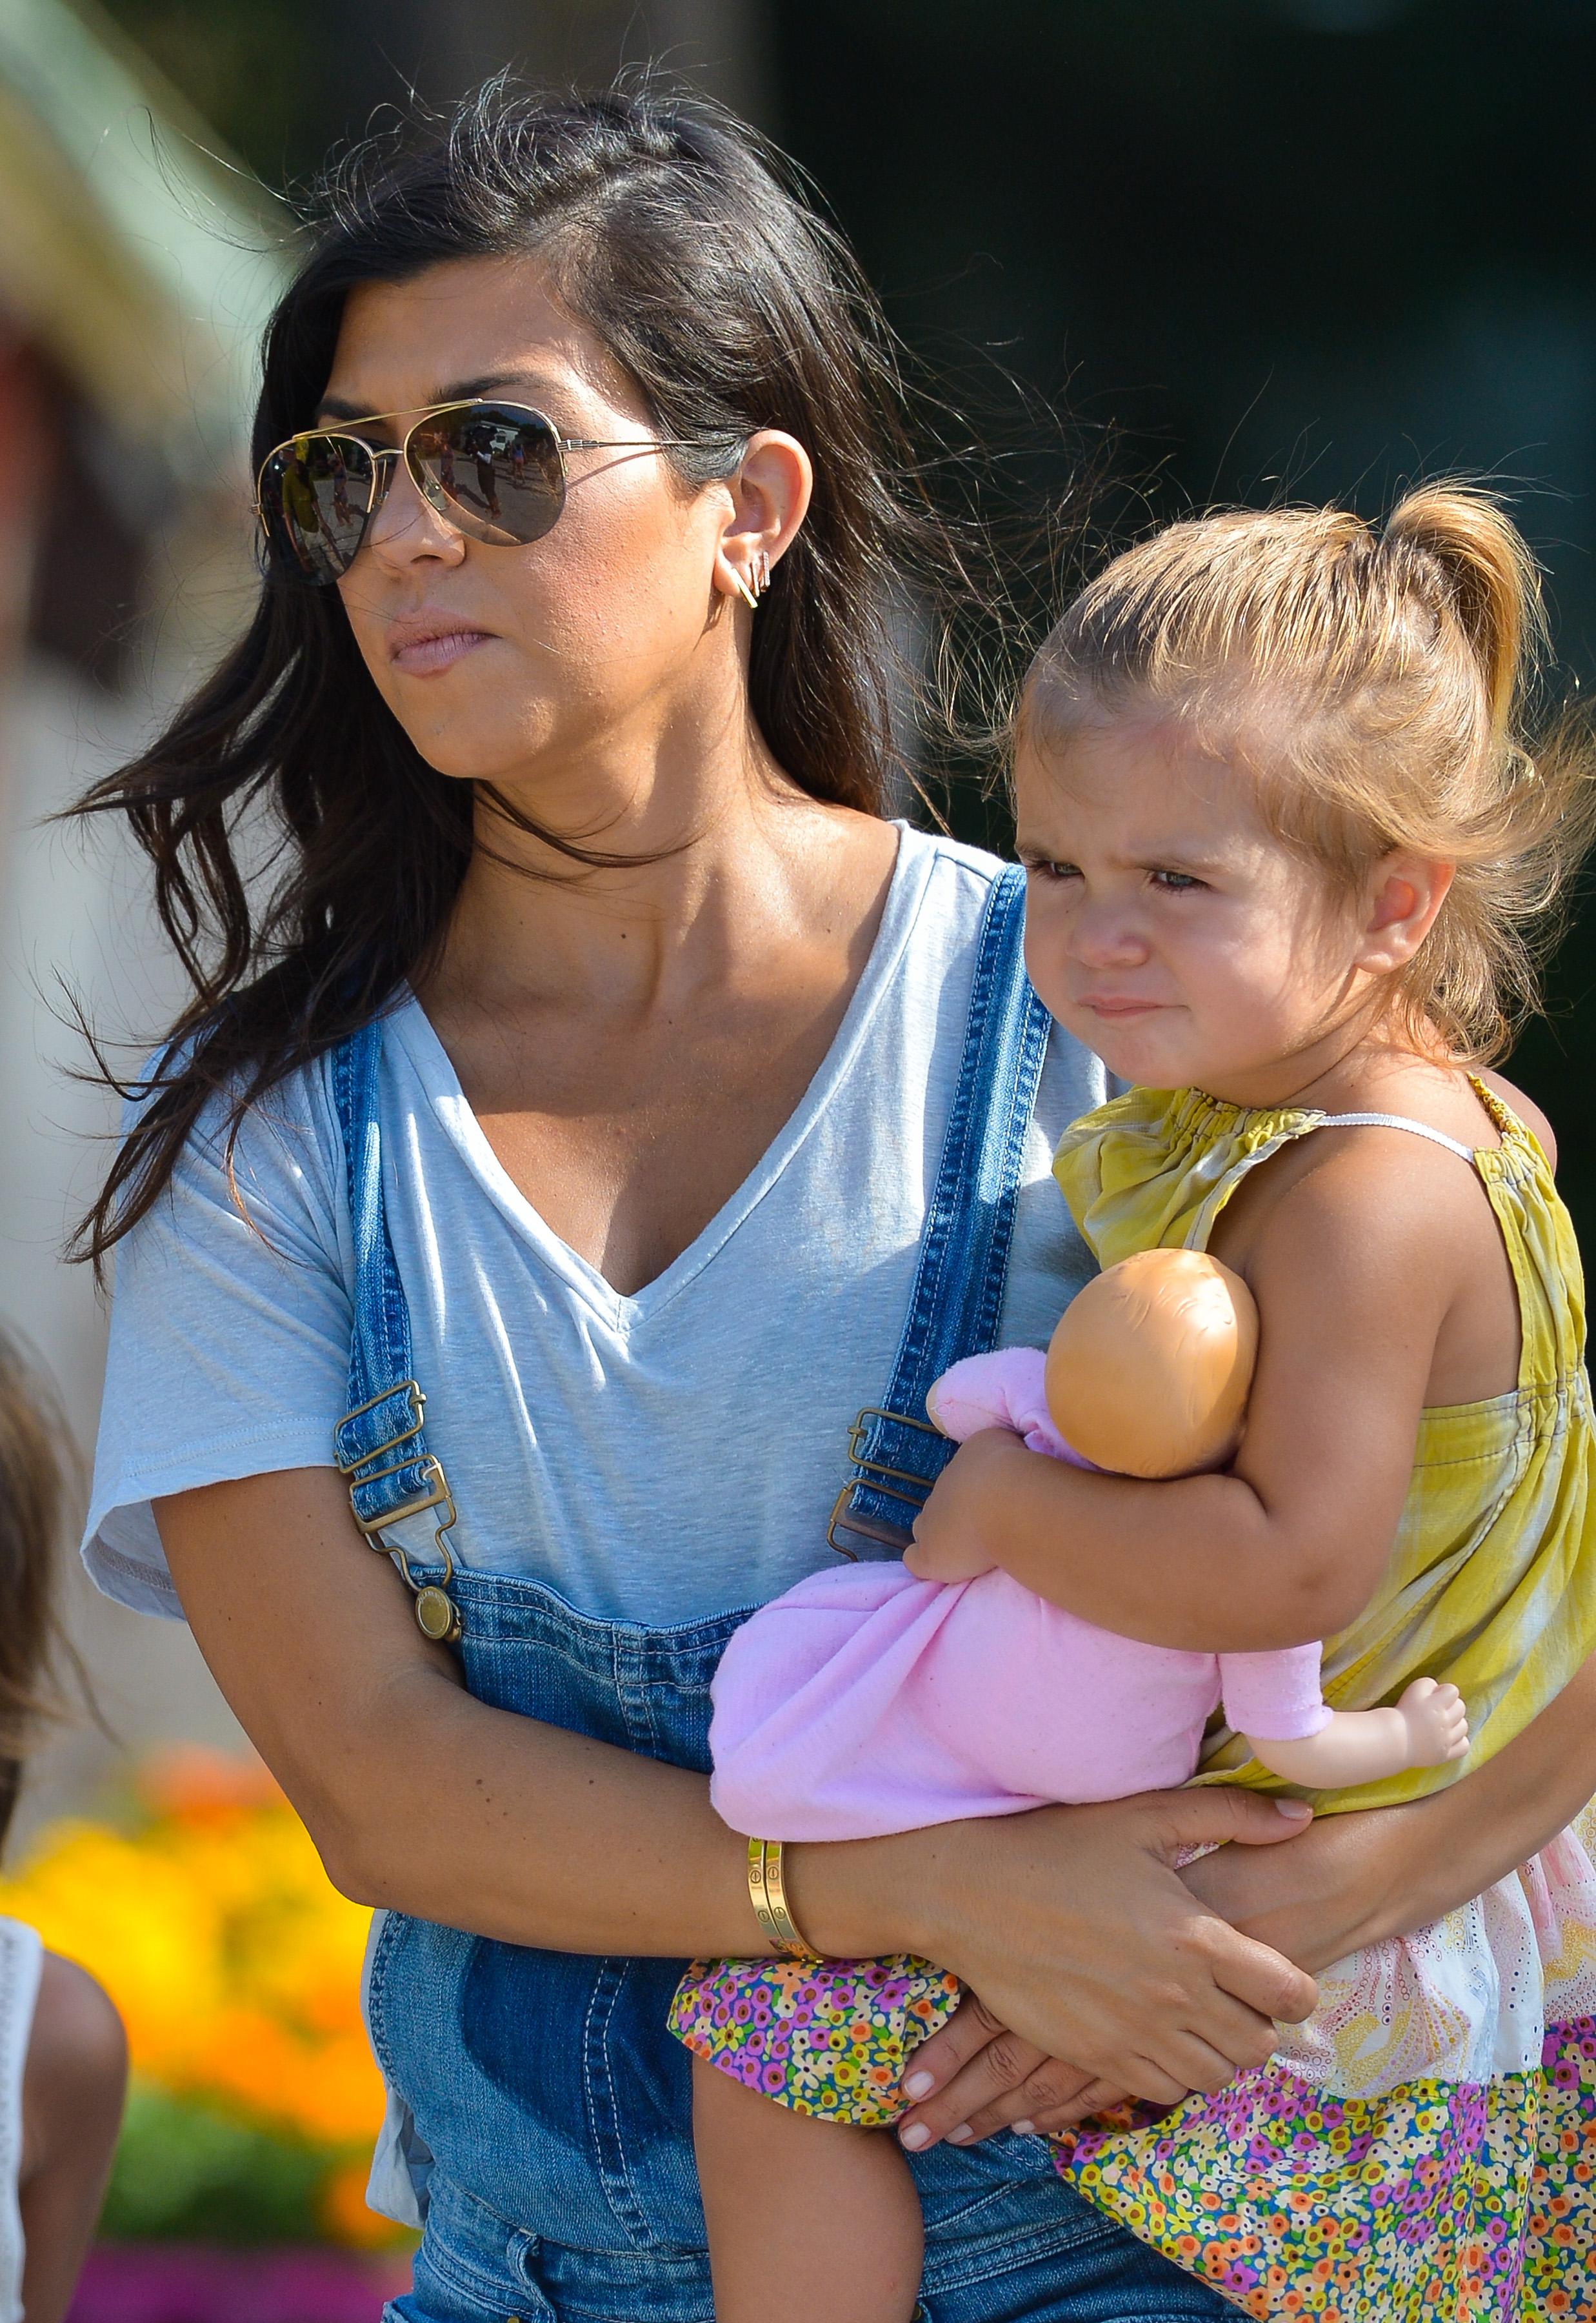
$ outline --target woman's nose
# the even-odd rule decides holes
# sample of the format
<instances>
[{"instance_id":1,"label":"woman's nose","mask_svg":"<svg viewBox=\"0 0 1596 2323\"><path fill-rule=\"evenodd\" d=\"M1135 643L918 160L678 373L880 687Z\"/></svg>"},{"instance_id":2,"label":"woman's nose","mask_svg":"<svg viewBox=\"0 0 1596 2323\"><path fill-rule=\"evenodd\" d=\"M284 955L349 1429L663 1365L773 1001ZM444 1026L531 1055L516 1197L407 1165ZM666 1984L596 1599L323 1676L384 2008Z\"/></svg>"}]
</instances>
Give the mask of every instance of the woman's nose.
<instances>
[{"instance_id":1,"label":"woman's nose","mask_svg":"<svg viewBox=\"0 0 1596 2323\"><path fill-rule=\"evenodd\" d=\"M404 461L393 461L388 488L371 521L362 547L395 570L425 556L454 565L459 563L464 555L464 537L445 519L423 493Z\"/></svg>"}]
</instances>

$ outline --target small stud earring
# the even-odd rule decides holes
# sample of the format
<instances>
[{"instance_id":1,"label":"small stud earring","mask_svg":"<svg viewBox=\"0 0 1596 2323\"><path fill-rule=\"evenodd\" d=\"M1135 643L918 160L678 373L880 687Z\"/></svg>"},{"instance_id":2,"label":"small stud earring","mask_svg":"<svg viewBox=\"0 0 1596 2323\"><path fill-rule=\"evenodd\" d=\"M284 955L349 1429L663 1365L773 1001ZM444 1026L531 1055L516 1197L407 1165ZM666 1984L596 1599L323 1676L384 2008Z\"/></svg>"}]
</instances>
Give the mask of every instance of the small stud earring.
<instances>
[{"instance_id":1,"label":"small stud earring","mask_svg":"<svg viewBox=\"0 0 1596 2323\"><path fill-rule=\"evenodd\" d=\"M771 574L769 558L766 552L760 550L756 557L753 578L753 588L757 598L762 597L770 587Z\"/></svg>"}]
</instances>

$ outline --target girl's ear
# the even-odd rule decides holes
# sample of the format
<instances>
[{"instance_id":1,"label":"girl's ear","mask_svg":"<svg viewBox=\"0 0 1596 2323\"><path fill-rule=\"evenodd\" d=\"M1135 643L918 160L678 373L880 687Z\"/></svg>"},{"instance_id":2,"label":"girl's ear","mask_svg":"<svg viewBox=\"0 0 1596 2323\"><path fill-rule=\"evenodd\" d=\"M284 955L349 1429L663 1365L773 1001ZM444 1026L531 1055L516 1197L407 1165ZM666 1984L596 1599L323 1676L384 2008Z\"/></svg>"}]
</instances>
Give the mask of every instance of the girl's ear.
<instances>
[{"instance_id":1,"label":"girl's ear","mask_svg":"<svg viewBox=\"0 0 1596 2323\"><path fill-rule=\"evenodd\" d=\"M715 560L714 584L723 594L756 603L769 582L771 572L801 528L808 510L813 489L813 464L803 445L782 430L766 429L752 436L738 469L725 481L729 500Z\"/></svg>"},{"instance_id":2,"label":"girl's ear","mask_svg":"<svg viewBox=\"0 0 1596 2323\"><path fill-rule=\"evenodd\" d=\"M1372 975L1398 971L1412 959L1429 932L1451 887L1455 865L1394 849L1375 865L1365 893L1362 934L1355 963Z\"/></svg>"}]
</instances>

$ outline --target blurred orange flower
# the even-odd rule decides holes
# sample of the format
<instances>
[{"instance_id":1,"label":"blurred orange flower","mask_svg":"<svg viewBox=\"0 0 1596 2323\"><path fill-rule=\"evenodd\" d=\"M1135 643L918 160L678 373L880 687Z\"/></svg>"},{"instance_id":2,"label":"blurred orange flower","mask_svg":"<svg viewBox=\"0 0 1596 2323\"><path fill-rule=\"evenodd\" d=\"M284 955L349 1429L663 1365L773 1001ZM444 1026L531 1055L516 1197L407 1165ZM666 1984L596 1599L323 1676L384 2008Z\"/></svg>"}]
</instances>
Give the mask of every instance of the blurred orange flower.
<instances>
[{"instance_id":1,"label":"blurred orange flower","mask_svg":"<svg viewBox=\"0 0 1596 2323\"><path fill-rule=\"evenodd\" d=\"M105 1985L126 2021L134 2073L174 2096L200 2100L260 2128L328 2149L329 2174L323 2205L336 2239L372 2245L393 2231L363 2209L363 2158L383 2115L383 2092L359 2012L360 1979L370 1914L334 1890L304 1826L260 1764L189 1748L158 1758L139 1778L140 1823L131 1832L89 1821L60 1822L41 1833L16 1876L0 1880L0 1910L37 1926L48 1946L81 1962Z\"/></svg>"}]
</instances>

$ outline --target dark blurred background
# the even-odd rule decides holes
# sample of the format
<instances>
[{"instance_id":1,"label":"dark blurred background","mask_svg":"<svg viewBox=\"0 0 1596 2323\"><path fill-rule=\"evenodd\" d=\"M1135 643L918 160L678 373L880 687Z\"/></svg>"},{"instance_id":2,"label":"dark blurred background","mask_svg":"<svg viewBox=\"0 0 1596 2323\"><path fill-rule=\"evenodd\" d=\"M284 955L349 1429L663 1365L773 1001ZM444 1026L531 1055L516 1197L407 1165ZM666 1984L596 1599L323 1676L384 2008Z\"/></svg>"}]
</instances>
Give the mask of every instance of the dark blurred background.
<instances>
[{"instance_id":1,"label":"dark blurred background","mask_svg":"<svg viewBox=\"0 0 1596 2323\"><path fill-rule=\"evenodd\" d=\"M659 57L755 117L808 170L858 247L900 331L952 386L1002 403L1004 380L1081 423L1088 448L1108 446L1123 490L1102 503L1120 523L1219 498L1347 497L1371 512L1407 478L1457 466L1500 481L1549 571L1558 650L1572 679L1596 675L1596 271L1590 123L1596 87L1596 0L112 0L119 22L269 184L292 179L411 85L438 101L508 60L555 78L605 78L623 60ZM1560 1128L1568 1189L1596 1239L1596 914L1565 943L1552 979L1552 1017L1525 1038L1517 1067Z\"/></svg>"}]
</instances>

